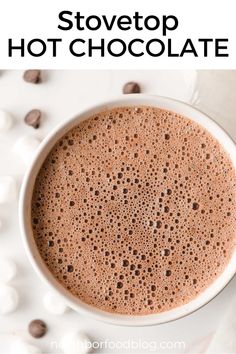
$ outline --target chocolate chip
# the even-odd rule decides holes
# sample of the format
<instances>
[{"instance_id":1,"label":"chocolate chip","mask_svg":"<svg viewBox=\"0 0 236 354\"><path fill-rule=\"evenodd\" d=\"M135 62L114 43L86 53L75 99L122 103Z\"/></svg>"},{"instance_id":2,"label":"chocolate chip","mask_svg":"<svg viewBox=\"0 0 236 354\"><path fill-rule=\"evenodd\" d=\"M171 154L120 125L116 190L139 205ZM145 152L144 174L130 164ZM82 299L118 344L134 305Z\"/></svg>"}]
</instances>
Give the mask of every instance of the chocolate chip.
<instances>
[{"instance_id":1,"label":"chocolate chip","mask_svg":"<svg viewBox=\"0 0 236 354\"><path fill-rule=\"evenodd\" d=\"M199 208L199 204L195 202L194 202L192 206L193 210L198 210Z\"/></svg>"},{"instance_id":2,"label":"chocolate chip","mask_svg":"<svg viewBox=\"0 0 236 354\"><path fill-rule=\"evenodd\" d=\"M37 84L41 82L41 71L39 70L28 70L24 72L23 78L26 82L30 83Z\"/></svg>"},{"instance_id":3,"label":"chocolate chip","mask_svg":"<svg viewBox=\"0 0 236 354\"><path fill-rule=\"evenodd\" d=\"M36 109L34 109L27 113L27 114L24 119L25 123L30 126L31 126L36 129L39 128L40 124L41 116L42 115L40 110Z\"/></svg>"},{"instance_id":4,"label":"chocolate chip","mask_svg":"<svg viewBox=\"0 0 236 354\"><path fill-rule=\"evenodd\" d=\"M123 93L125 94L140 93L141 91L139 84L135 82L130 82L126 83L123 87Z\"/></svg>"},{"instance_id":5,"label":"chocolate chip","mask_svg":"<svg viewBox=\"0 0 236 354\"><path fill-rule=\"evenodd\" d=\"M46 334L47 330L47 325L41 320L37 319L32 321L31 321L28 326L29 333L35 338L40 338L44 336Z\"/></svg>"}]
</instances>

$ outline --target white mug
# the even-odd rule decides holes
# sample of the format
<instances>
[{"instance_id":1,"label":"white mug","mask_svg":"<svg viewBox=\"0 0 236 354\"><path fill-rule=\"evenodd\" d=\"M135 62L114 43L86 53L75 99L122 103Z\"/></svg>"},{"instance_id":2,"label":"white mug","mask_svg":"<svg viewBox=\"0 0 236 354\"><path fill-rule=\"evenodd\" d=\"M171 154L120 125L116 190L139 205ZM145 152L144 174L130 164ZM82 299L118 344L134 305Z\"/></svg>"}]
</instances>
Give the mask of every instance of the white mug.
<instances>
[{"instance_id":1,"label":"white mug","mask_svg":"<svg viewBox=\"0 0 236 354\"><path fill-rule=\"evenodd\" d=\"M138 95L131 94L95 106L80 113L75 117L62 124L58 127L46 138L42 142L33 162L26 173L21 190L19 210L21 232L25 248L32 265L41 278L55 291L62 296L68 305L77 312L89 315L96 319L118 325L138 326L153 325L167 322L178 319L195 311L206 304L218 294L227 284L232 278L236 271L236 250L233 254L228 264L223 272L210 286L191 301L183 305L164 312L154 314L138 316L126 315L102 311L95 307L88 305L70 293L55 279L44 263L37 249L34 239L31 224L31 200L35 179L46 157L59 138L79 123L94 114L113 107L145 105L162 108L176 112L198 123L206 129L218 140L230 157L235 168L236 168L236 147L234 143L224 130L207 116L203 113L184 103L169 98L137 94Z\"/></svg>"}]
</instances>

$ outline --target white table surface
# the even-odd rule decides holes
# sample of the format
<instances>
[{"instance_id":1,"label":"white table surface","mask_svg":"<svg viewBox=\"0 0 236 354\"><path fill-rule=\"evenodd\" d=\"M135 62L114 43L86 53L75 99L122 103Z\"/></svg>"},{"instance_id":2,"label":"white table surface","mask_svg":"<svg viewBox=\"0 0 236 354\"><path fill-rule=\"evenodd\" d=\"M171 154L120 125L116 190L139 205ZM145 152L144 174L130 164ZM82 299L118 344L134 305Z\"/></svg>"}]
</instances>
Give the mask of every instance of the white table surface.
<instances>
[{"instance_id":1,"label":"white table surface","mask_svg":"<svg viewBox=\"0 0 236 354\"><path fill-rule=\"evenodd\" d=\"M236 71L74 71L52 71L44 72L44 83L37 85L28 84L22 81L22 71L1 71L0 72L0 109L4 109L12 113L14 117L14 124L11 130L0 137L0 175L12 175L16 177L20 186L25 169L24 165L11 149L16 139L24 135L33 135L42 139L60 122L69 118L91 104L101 101L120 94L123 83L130 80L137 80L141 85L144 93L156 94L173 97L192 104L207 113L225 128L236 141ZM47 289L34 272L25 254L22 244L18 224L17 203L6 205L0 205L0 218L4 224L0 232L0 255L10 255L16 262L18 266L18 276L10 283L19 291L20 301L18 309L11 314L0 317L0 354L8 354L11 341L16 336L21 336L42 349L43 353L49 353L53 341L58 343L63 333L73 328L81 329L96 341L108 340L114 341L113 345L119 347L119 341L124 342L128 340L142 341L144 347L147 342L150 350L141 347L130 351L117 349L112 350L100 348L97 352L101 353L146 353L150 352L167 353L202 353L210 338L220 322L228 303L235 293L236 287L236 278L227 286L220 295L203 308L189 316L171 323L152 327L132 328L118 327L97 322L71 311L62 316L55 316L48 313L43 307L42 298ZM30 320L40 318L45 320L49 327L49 333L43 338L38 340L30 337L27 332L27 326ZM32 108L40 108L44 113L41 127L37 131L23 123L23 116ZM150 347L154 341L158 345L165 346L171 349L160 348L154 351ZM179 349L175 341L185 341L185 349Z\"/></svg>"}]
</instances>

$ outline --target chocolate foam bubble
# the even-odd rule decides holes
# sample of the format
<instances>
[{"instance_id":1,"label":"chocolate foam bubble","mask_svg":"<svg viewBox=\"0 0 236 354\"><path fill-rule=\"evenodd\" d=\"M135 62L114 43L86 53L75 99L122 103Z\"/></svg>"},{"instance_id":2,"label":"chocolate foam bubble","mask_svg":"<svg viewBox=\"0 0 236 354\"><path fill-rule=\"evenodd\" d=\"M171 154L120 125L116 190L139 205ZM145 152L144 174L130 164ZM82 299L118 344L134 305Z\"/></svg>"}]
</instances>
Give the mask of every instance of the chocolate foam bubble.
<instances>
[{"instance_id":1,"label":"chocolate foam bubble","mask_svg":"<svg viewBox=\"0 0 236 354\"><path fill-rule=\"evenodd\" d=\"M186 303L194 298L213 282L222 272L229 261L235 246L236 212L236 182L235 173L230 159L218 142L204 129L196 123L175 113L156 108L142 106L117 108L102 112L79 124L58 141L46 159L36 179L32 201L32 224L35 240L41 256L51 272L66 289L85 302L106 311L127 314L141 315L162 312Z\"/></svg>"}]
</instances>

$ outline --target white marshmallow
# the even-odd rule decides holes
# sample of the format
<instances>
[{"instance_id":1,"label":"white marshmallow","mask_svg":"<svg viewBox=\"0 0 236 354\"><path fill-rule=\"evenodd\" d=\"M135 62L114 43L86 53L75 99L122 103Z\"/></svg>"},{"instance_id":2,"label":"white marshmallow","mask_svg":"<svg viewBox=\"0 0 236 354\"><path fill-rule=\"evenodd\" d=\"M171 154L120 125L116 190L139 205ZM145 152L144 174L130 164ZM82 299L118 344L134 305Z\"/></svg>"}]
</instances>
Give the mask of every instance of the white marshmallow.
<instances>
[{"instance_id":1,"label":"white marshmallow","mask_svg":"<svg viewBox=\"0 0 236 354\"><path fill-rule=\"evenodd\" d=\"M17 272L17 268L15 263L11 259L0 256L0 281L4 283L6 283L12 280L15 276Z\"/></svg>"},{"instance_id":2,"label":"white marshmallow","mask_svg":"<svg viewBox=\"0 0 236 354\"><path fill-rule=\"evenodd\" d=\"M15 201L17 196L17 186L16 182L14 178L10 176L0 176L0 204L2 204L10 202Z\"/></svg>"},{"instance_id":3,"label":"white marshmallow","mask_svg":"<svg viewBox=\"0 0 236 354\"><path fill-rule=\"evenodd\" d=\"M68 309L65 303L64 302L60 297L50 291L46 293L43 299L43 302L46 309L51 313L56 315L60 315L64 314L67 310Z\"/></svg>"},{"instance_id":4,"label":"white marshmallow","mask_svg":"<svg viewBox=\"0 0 236 354\"><path fill-rule=\"evenodd\" d=\"M3 110L0 110L0 133L4 133L6 132L11 128L12 124L12 116L7 112Z\"/></svg>"},{"instance_id":5,"label":"white marshmallow","mask_svg":"<svg viewBox=\"0 0 236 354\"><path fill-rule=\"evenodd\" d=\"M92 348L92 344L88 337L83 333L81 332L75 331L73 332L69 332L65 334L62 338L61 343L61 348L65 354L84 354L88 353L91 349Z\"/></svg>"},{"instance_id":6,"label":"white marshmallow","mask_svg":"<svg viewBox=\"0 0 236 354\"><path fill-rule=\"evenodd\" d=\"M36 138L32 136L24 136L17 140L13 147L14 152L21 158L26 165L30 164L31 163L40 144L39 140Z\"/></svg>"},{"instance_id":7,"label":"white marshmallow","mask_svg":"<svg viewBox=\"0 0 236 354\"><path fill-rule=\"evenodd\" d=\"M15 339L12 344L10 354L40 354L42 353L40 349L32 345L21 339Z\"/></svg>"},{"instance_id":8,"label":"white marshmallow","mask_svg":"<svg viewBox=\"0 0 236 354\"><path fill-rule=\"evenodd\" d=\"M7 314L14 311L17 307L18 306L19 298L17 291L12 287L2 284L0 284L0 314L2 315Z\"/></svg>"}]
</instances>

